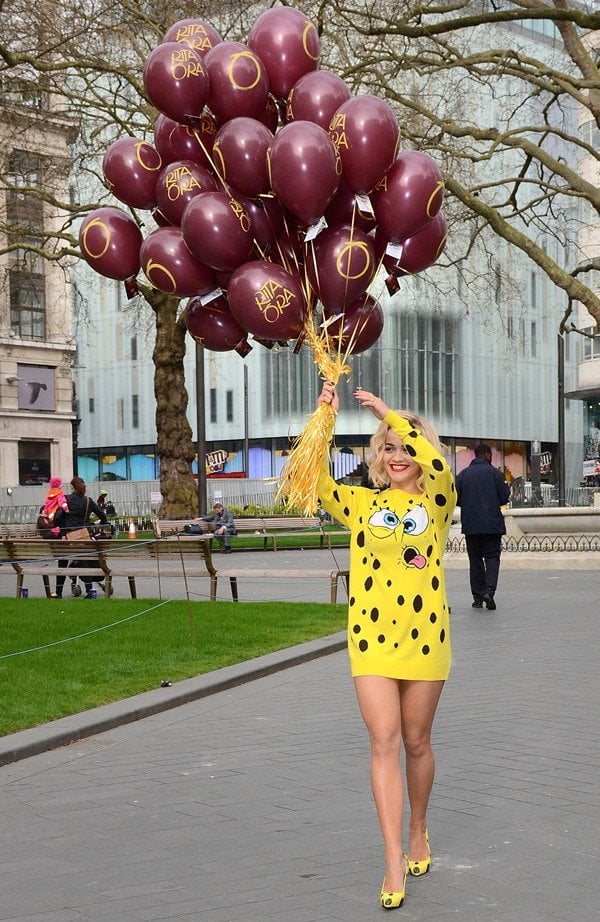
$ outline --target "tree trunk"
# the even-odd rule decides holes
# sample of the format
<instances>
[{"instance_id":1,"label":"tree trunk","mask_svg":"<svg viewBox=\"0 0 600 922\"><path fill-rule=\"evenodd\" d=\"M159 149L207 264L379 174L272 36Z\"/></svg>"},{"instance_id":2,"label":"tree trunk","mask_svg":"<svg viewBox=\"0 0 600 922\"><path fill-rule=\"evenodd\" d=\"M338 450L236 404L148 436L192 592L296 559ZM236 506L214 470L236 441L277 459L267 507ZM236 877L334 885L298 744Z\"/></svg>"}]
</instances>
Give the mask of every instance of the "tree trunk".
<instances>
[{"instance_id":1,"label":"tree trunk","mask_svg":"<svg viewBox=\"0 0 600 922\"><path fill-rule=\"evenodd\" d=\"M144 297L153 309L156 319L156 340L153 355L155 369L154 382L156 405L157 451L160 463L160 482L163 499L159 513L161 517L174 519L191 517L198 514L197 486L190 466L197 453L192 438L192 430L187 418L188 395L185 387L184 368L183 362L186 349L186 326L177 320L179 300L159 291L149 290L144 292Z\"/></svg>"}]
</instances>

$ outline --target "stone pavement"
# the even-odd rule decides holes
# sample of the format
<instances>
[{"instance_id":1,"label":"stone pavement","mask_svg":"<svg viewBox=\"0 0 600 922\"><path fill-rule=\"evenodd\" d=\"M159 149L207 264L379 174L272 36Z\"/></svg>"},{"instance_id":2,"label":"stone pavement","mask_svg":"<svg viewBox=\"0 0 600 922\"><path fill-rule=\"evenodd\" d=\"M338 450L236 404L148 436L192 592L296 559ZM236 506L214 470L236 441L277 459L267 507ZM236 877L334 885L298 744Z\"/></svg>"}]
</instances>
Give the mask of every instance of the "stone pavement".
<instances>
[{"instance_id":1,"label":"stone pavement","mask_svg":"<svg viewBox=\"0 0 600 922\"><path fill-rule=\"evenodd\" d=\"M384 918L376 900L383 873L381 842L369 788L367 738L357 710L345 652L338 652L243 684L0 769L0 919L50 922L175 919L214 922L362 922ZM434 859L432 872L421 879L409 879L406 904L397 914L398 919L533 922L558 919L591 922L600 916L600 723L599 616L600 574L596 571L503 571L496 613L471 610L465 571L450 570L448 580L453 616L454 668L441 702L435 729L437 772L429 818Z\"/></svg>"}]
</instances>

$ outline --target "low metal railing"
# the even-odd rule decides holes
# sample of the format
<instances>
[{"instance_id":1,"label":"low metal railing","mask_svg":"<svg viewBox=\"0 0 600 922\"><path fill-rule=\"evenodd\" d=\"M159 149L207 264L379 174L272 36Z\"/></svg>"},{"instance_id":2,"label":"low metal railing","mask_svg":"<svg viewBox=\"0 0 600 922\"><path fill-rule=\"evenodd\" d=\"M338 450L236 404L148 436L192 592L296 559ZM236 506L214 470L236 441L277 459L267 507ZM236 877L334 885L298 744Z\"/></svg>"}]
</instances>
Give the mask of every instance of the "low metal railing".
<instances>
[{"instance_id":1,"label":"low metal railing","mask_svg":"<svg viewBox=\"0 0 600 922\"><path fill-rule=\"evenodd\" d=\"M503 536L502 543L502 550L508 552L535 552L552 551L557 552L562 551L579 552L600 551L600 535L526 535L518 538ZM449 538L446 544L446 551L451 553L466 552L466 544L464 536Z\"/></svg>"}]
</instances>

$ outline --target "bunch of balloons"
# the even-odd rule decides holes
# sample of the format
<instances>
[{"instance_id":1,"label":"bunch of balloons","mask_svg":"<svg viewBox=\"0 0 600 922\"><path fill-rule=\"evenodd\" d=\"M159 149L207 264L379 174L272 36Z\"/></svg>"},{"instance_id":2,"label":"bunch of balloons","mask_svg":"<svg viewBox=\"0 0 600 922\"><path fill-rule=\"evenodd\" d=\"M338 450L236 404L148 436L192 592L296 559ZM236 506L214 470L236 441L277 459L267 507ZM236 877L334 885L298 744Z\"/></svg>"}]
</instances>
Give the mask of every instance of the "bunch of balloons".
<instances>
[{"instance_id":1,"label":"bunch of balloons","mask_svg":"<svg viewBox=\"0 0 600 922\"><path fill-rule=\"evenodd\" d=\"M389 271L388 290L393 292L398 276L422 271L436 261L446 242L446 222L441 209L445 187L439 168L428 155L415 151L399 152L400 130L389 103L373 95L353 95L339 75L319 69L320 41L314 25L302 11L287 6L270 9L256 20L245 43L224 40L208 22L190 18L175 23L145 61L143 79L147 96L158 111L152 143L127 136L112 143L103 156L104 181L114 196L131 209L150 211L157 226L143 237L139 220L121 208L103 207L92 211L82 224L79 238L82 255L99 274L126 282L131 291L140 268L154 287L179 298L191 298L185 311L188 332L210 350L249 352L248 335L265 346L297 340L316 329L328 352L346 355L370 348L383 329L383 309L370 290L381 263Z\"/></svg>"}]
</instances>

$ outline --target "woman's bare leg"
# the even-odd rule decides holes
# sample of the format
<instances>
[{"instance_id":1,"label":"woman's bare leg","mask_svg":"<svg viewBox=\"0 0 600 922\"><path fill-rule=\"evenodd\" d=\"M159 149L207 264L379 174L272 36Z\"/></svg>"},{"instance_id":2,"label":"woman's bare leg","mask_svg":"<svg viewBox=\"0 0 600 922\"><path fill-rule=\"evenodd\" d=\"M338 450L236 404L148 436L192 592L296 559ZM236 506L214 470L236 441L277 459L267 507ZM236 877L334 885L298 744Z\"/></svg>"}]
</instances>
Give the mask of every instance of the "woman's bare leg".
<instances>
[{"instance_id":1,"label":"woman's bare leg","mask_svg":"<svg viewBox=\"0 0 600 922\"><path fill-rule=\"evenodd\" d=\"M432 726L438 702L444 685L444 681L414 681L402 680L398 683L400 687L401 719L402 733L406 757L406 772L408 796L410 805L409 838L408 856L413 861L426 859L428 852L425 836L427 810L435 773L435 762L430 740Z\"/></svg>"},{"instance_id":2,"label":"woman's bare leg","mask_svg":"<svg viewBox=\"0 0 600 922\"><path fill-rule=\"evenodd\" d=\"M401 892L404 878L404 861L402 843L403 782L400 764L400 753L402 734L399 684L397 680L378 676L361 676L354 679L360 710L368 730L371 744L371 782L377 812L385 846L386 868L385 890Z\"/></svg>"}]
</instances>

